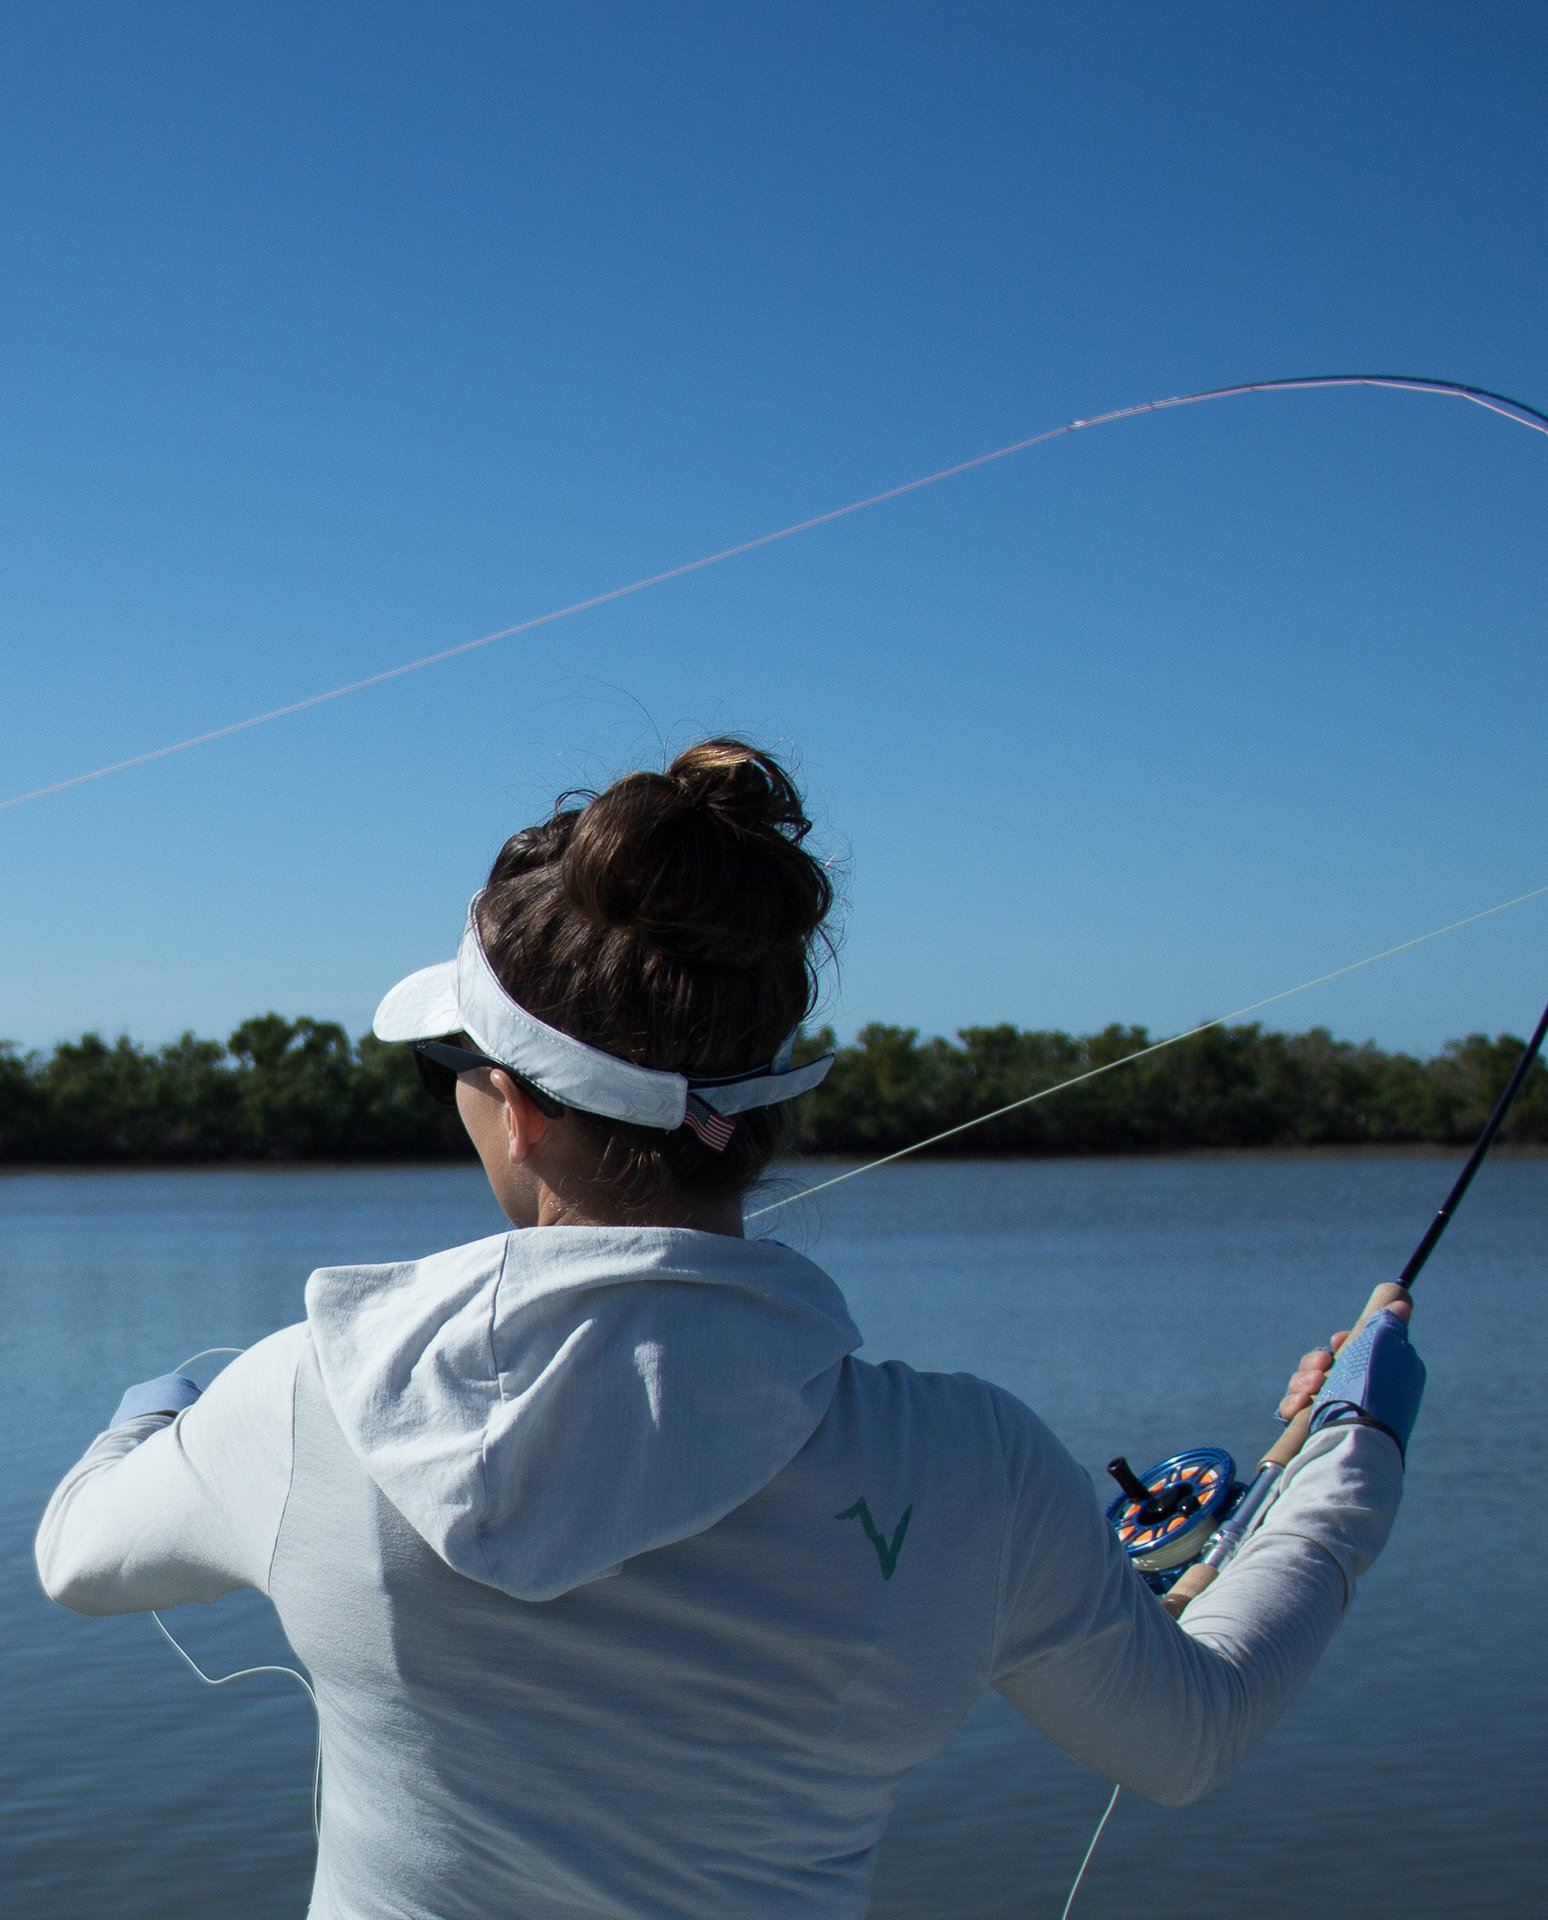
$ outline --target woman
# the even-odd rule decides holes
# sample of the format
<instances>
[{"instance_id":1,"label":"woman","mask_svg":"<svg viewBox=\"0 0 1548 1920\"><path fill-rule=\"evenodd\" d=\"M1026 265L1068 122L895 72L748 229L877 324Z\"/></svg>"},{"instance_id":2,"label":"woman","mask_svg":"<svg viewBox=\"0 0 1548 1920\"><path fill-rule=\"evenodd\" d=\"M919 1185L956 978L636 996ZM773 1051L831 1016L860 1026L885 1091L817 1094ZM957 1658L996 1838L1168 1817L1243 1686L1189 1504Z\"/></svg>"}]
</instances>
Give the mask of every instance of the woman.
<instances>
[{"instance_id":1,"label":"woman","mask_svg":"<svg viewBox=\"0 0 1548 1920\"><path fill-rule=\"evenodd\" d=\"M429 1086L455 1102L513 1232L396 1265L318 1270L306 1286L306 1318L247 1350L204 1393L174 1376L134 1388L44 1514L37 1557L47 1592L83 1613L119 1613L262 1589L314 1679L323 1733L325 1793L312 1920L834 1916L863 1911L877 1843L903 1776L948 1741L969 1705L990 1686L1086 1765L1170 1805L1207 1793L1271 1725L1306 1677L1391 1526L1419 1384L1398 1304L1354 1368L1320 1350L1292 1377L1287 1414L1319 1387L1318 1425L1258 1533L1179 1628L1128 1567L1078 1467L1024 1405L989 1382L855 1360L860 1338L832 1279L779 1242L743 1238L743 1196L781 1142L783 1102L819 1081L828 1062L792 1068L789 1042L811 1003L830 889L792 781L770 756L725 739L690 748L663 774L638 773L508 841L472 908L456 959L407 978L381 1003L376 1032L415 1045Z\"/></svg>"}]
</instances>

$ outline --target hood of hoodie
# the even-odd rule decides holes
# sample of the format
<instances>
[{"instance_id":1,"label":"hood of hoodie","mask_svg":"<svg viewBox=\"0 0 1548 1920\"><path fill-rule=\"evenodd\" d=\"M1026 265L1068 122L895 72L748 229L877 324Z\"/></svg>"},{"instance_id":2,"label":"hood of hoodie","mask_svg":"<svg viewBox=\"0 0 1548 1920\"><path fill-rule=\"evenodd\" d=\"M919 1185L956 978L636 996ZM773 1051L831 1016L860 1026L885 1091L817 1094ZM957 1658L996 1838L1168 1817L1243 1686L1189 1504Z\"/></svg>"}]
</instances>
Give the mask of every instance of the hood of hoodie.
<instances>
[{"instance_id":1,"label":"hood of hoodie","mask_svg":"<svg viewBox=\"0 0 1548 1920\"><path fill-rule=\"evenodd\" d=\"M407 1263L318 1269L306 1285L306 1312L325 1390L345 1437L379 1488L432 1548L458 1572L526 1600L543 1601L618 1570L629 1557L700 1533L768 1483L806 1443L827 1410L844 1357L861 1343L837 1286L818 1266L779 1243L681 1229L560 1227L517 1230Z\"/></svg>"}]
</instances>

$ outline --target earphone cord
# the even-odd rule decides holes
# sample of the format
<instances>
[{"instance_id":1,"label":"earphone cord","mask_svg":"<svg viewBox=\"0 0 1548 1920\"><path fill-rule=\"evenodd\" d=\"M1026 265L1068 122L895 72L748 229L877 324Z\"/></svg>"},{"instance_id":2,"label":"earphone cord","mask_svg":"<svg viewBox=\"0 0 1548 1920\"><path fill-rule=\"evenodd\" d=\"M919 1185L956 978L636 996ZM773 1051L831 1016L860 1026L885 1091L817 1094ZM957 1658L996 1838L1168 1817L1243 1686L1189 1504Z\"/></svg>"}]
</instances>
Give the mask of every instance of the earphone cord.
<instances>
[{"instance_id":1,"label":"earphone cord","mask_svg":"<svg viewBox=\"0 0 1548 1920\"><path fill-rule=\"evenodd\" d=\"M322 1724L316 1693L307 1677L297 1669L279 1664L264 1664L234 1671L222 1676L214 1676L204 1671L172 1633L156 1610L151 1609L150 1616L164 1637L201 1682L212 1687L222 1686L232 1681L258 1674L273 1673L289 1675L305 1690L317 1719L317 1736L311 1809L314 1837L320 1841L320 1811L322 1752ZM181 1363L174 1371L181 1373L198 1360L213 1354L237 1355L245 1350L237 1347L211 1347L202 1350Z\"/></svg>"},{"instance_id":2,"label":"earphone cord","mask_svg":"<svg viewBox=\"0 0 1548 1920\"><path fill-rule=\"evenodd\" d=\"M264 1664L234 1671L222 1676L212 1676L203 1670L165 1625L158 1612L151 1610L150 1616L167 1641L201 1681L210 1686L221 1686L235 1680L253 1675L269 1673L285 1674L295 1679L306 1692L317 1715L318 1728L312 1799L312 1821L315 1837L320 1840L320 1806L322 1742L320 1713L315 1692L307 1678L297 1669L278 1664Z\"/></svg>"}]
</instances>

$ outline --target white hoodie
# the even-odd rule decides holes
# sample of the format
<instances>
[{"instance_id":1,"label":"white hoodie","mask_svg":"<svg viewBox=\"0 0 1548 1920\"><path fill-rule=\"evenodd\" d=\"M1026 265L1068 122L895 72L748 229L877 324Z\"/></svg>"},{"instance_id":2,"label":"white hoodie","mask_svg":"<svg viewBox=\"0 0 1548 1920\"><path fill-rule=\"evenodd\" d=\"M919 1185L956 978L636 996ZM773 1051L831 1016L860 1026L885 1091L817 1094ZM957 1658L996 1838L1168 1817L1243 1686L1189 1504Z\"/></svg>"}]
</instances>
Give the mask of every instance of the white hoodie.
<instances>
[{"instance_id":1,"label":"white hoodie","mask_svg":"<svg viewBox=\"0 0 1548 1920\"><path fill-rule=\"evenodd\" d=\"M831 1279L782 1244L665 1228L516 1231L406 1264L319 1270L306 1287L307 1318L252 1347L176 1418L145 1414L102 1433L52 1496L36 1545L45 1590L68 1607L103 1615L212 1599L241 1586L266 1591L316 1688L323 1731L323 1821L311 1920L775 1920L836 1920L864 1912L876 1845L906 1772L947 1743L971 1703L991 1686L1085 1764L1153 1798L1180 1804L1218 1783L1282 1712L1311 1668L1392 1523L1402 1477L1395 1443L1369 1427L1326 1430L1288 1471L1263 1527L1178 1629L1128 1567L1080 1470L1027 1407L983 1380L856 1361L859 1336Z\"/></svg>"}]
</instances>

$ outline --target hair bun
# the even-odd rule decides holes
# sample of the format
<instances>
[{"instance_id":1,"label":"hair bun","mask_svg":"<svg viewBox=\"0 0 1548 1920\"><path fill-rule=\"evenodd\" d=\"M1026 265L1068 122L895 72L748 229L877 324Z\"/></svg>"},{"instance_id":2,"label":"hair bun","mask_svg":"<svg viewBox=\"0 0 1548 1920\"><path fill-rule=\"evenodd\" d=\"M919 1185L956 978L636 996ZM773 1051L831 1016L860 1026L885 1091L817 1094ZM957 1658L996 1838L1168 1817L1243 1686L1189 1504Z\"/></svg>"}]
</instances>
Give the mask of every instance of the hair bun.
<instances>
[{"instance_id":1,"label":"hair bun","mask_svg":"<svg viewBox=\"0 0 1548 1920\"><path fill-rule=\"evenodd\" d=\"M676 782L689 803L708 807L736 825L750 829L784 833L797 843L811 830L799 794L788 774L768 755L735 739L710 739L687 749L672 762L665 777Z\"/></svg>"},{"instance_id":2,"label":"hair bun","mask_svg":"<svg viewBox=\"0 0 1548 1920\"><path fill-rule=\"evenodd\" d=\"M733 967L755 967L788 946L804 946L833 904L827 872L799 844L811 828L794 783L773 758L737 739L719 738L698 743L677 756L665 773L628 774L577 813L561 859L564 894L592 925L625 930L670 957Z\"/></svg>"}]
</instances>

